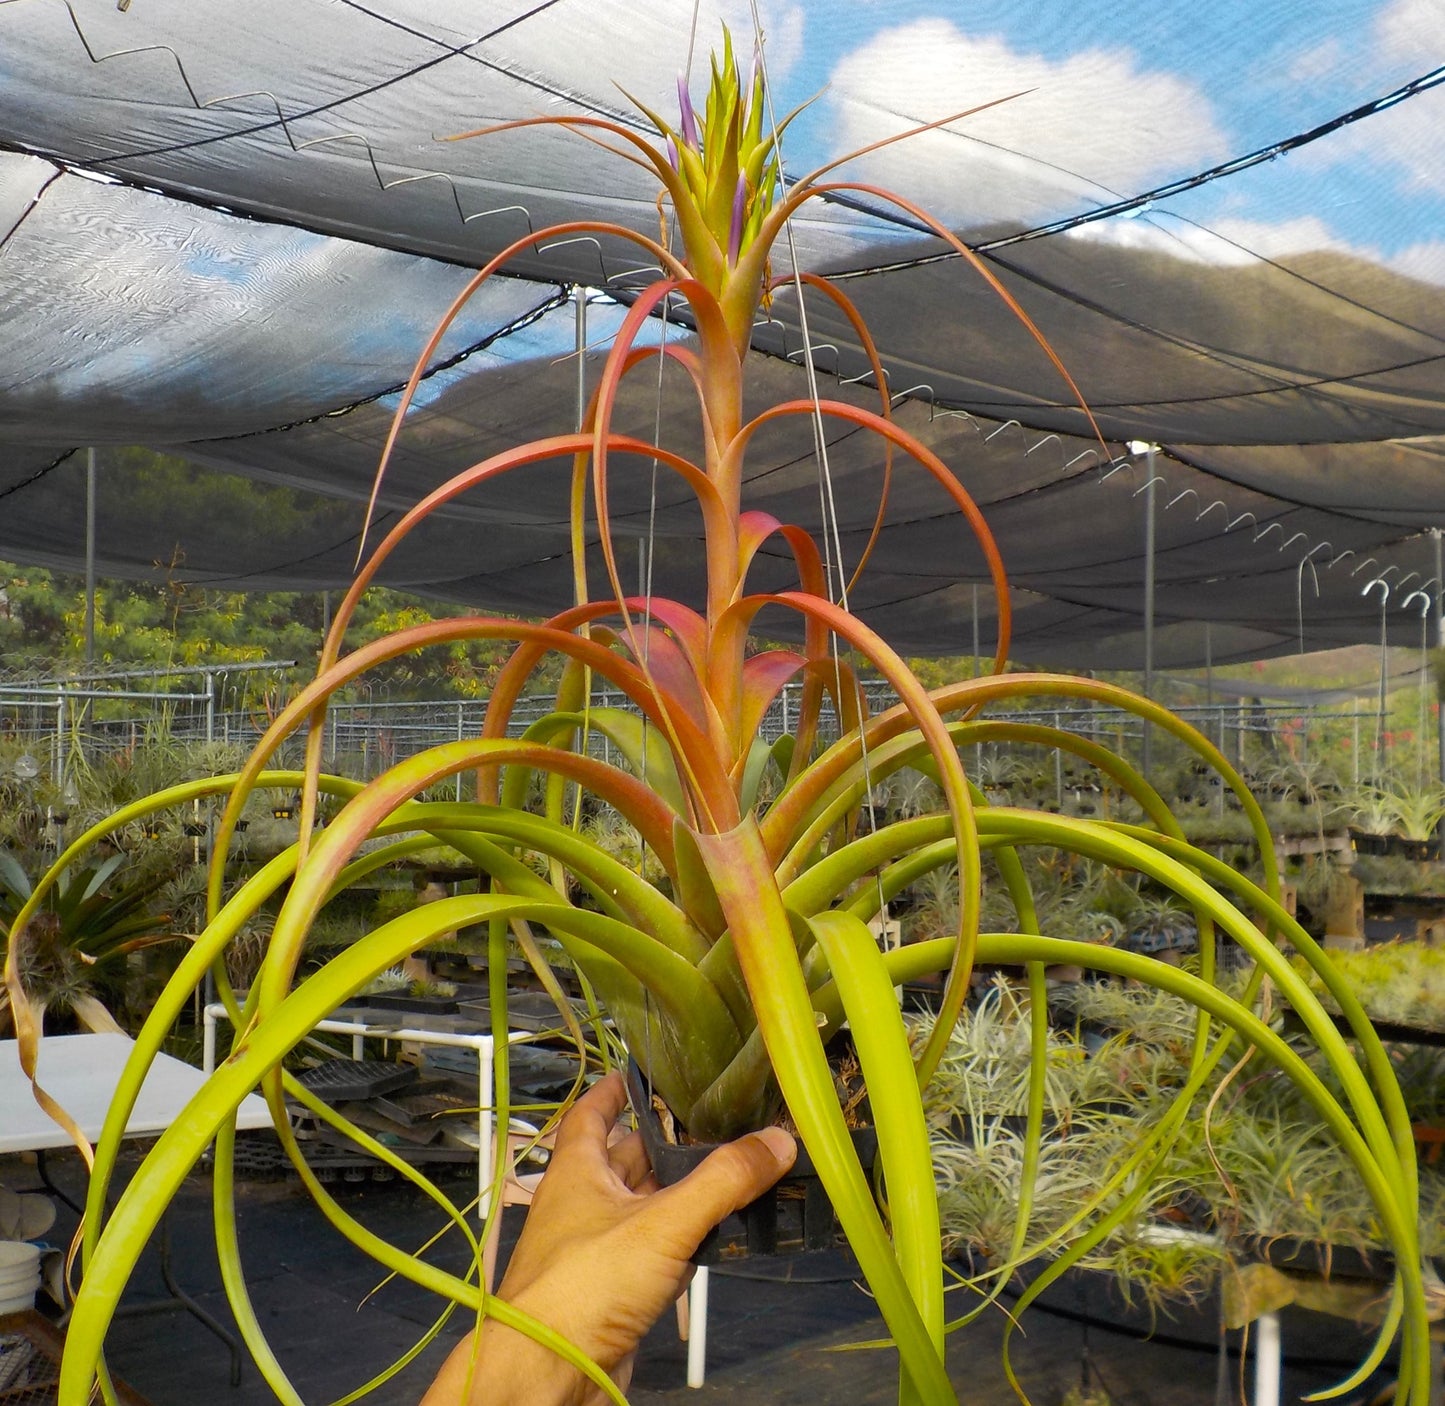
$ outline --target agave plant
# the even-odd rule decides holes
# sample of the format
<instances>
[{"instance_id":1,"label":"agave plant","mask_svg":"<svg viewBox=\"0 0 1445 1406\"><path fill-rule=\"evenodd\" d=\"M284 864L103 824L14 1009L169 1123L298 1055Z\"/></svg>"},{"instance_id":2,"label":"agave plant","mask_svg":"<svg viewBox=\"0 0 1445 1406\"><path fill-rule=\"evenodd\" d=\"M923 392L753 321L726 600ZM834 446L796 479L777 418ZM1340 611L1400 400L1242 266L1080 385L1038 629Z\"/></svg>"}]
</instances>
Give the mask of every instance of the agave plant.
<instances>
[{"instance_id":1,"label":"agave plant","mask_svg":"<svg viewBox=\"0 0 1445 1406\"><path fill-rule=\"evenodd\" d=\"M786 401L745 420L743 386L749 337L761 304L778 292L769 255L805 201L836 192L892 201L948 244L1011 305L1072 388L1042 336L973 253L922 210L877 188L837 178L835 161L784 187L760 69L745 81L726 42L700 114L682 87L679 123L648 113L655 136L592 116L532 118L582 135L656 176L682 247L584 219L527 235L484 266L423 351L392 431L393 442L429 354L472 291L519 251L566 234L630 239L662 273L632 301L580 427L502 452L461 473L416 505L373 550L336 615L314 680L279 714L239 776L172 790L123 813L188 801L206 788L230 793L217 833L209 920L146 1024L95 1158L80 1289L60 1391L62 1406L82 1406L102 1369L101 1344L119 1292L168 1199L214 1137L220 1260L239 1326L280 1401L300 1403L247 1301L229 1198L232 1111L249 1090L263 1090L300 1175L331 1221L386 1266L473 1313L495 1315L564 1354L616 1401L617 1389L568 1344L464 1278L445 1274L356 1224L308 1171L281 1115L287 1094L338 1122L283 1071L282 1058L336 1005L443 931L488 924L493 1020L505 1017L505 943L541 957L543 933L559 943L680 1125L695 1139L727 1138L786 1109L813 1157L900 1352L900 1401L953 1401L942 1358L946 1323L937 1203L923 1098L966 997L975 960L1024 964L1040 993L1046 963L1095 966L1179 992L1200 1011L1189 1075L1174 1109L1139 1145L1112 1183L1081 1203L1069 1254L1131 1210L1212 1069L1243 1039L1292 1077L1358 1166L1396 1250L1400 1277L1379 1353L1403 1324L1406 1388L1424 1396L1426 1369L1411 1137L1384 1052L1328 965L1316 968L1358 1031L1365 1071L1272 939L1282 933L1315 966L1319 952L1267 892L1185 843L1165 805L1132 766L1094 743L1044 727L986 719L987 707L1091 700L1129 710L1192 749L1238 792L1268 857L1269 831L1239 778L1208 741L1156 705L1099 681L1001 672L927 692L883 639L832 597L823 554L810 532L745 507L746 453L754 434L776 420L820 415L878 441L881 527L894 457L914 460L982 546L1000 606L999 669L1008 649L1008 583L984 520L950 468L892 421L883 365L861 317L841 289L810 273L788 279L799 296L828 297L852 323L880 387L877 410L829 399ZM345 653L342 642L361 594L418 521L476 485L558 457L572 460L576 603L540 625L478 615L426 622ZM437 643L514 640L480 735L404 760L363 786L320 772L327 703L370 669ZM1042 935L1016 850L1042 844L1144 874L1193 909L1205 956L1199 977L1093 944ZM233 1053L150 1154L101 1230L106 1188L127 1106L161 1037L209 966L239 1032ZM703 524L704 592L690 604L625 592L612 539L608 485L619 461L655 463L696 497ZM488 891L433 902L381 925L295 984L308 930L333 896L382 864L440 843L489 876ZM1133 826L984 805L960 759L978 745L1058 748L1137 800L1149 823ZM619 389L636 372L656 378L658 357L676 365L696 392L702 459L613 428ZM298 842L224 899L222 861L250 792L301 784ZM934 939L882 953L868 927L892 897L932 870L958 871L957 929ZM849 1139L824 1050L845 1021L851 1026L879 1129L881 1205ZM1250 1007L1268 975L1340 1069L1338 1099ZM220 959L233 935L284 885L268 951L243 1006L231 994ZM909 767L940 787L936 809L864 828L855 819L877 787ZM942 976L939 1019L915 1049L897 1010L895 983L927 974ZM1044 1000L1031 1005L1033 1064L1021 1176L1026 1186L1040 1167ZM511 737L512 709L536 671L557 655L566 661L554 711ZM1211 984L1216 926L1255 955L1259 970L1240 1001ZM1017 914L1016 932L979 934L982 855L991 849ZM630 866L583 820L585 799L634 830L646 864ZM758 739L763 714L789 681L802 684L794 733L771 748ZM755 647L752 624L764 607L793 613L801 647ZM750 590L750 569L763 550L789 555L798 579L791 590ZM683 309L696 339L640 345L647 319L665 308ZM885 678L900 702L870 717L857 679L861 663ZM590 596L582 548L595 528L611 591ZM284 742L306 732L305 776L267 770ZM421 798L464 770L478 773L475 802ZM1000 1266L1029 1246L1027 1194ZM626 709L591 706L594 678L628 698ZM416 1174L355 1128L350 1136L416 1181ZM345 802L313 833L320 794ZM844 734L825 745L820 727L829 704ZM495 1114L507 1118L508 1078L500 1061ZM609 761L590 755L597 734L609 739ZM468 1236L466 1217L431 1188Z\"/></svg>"}]
</instances>

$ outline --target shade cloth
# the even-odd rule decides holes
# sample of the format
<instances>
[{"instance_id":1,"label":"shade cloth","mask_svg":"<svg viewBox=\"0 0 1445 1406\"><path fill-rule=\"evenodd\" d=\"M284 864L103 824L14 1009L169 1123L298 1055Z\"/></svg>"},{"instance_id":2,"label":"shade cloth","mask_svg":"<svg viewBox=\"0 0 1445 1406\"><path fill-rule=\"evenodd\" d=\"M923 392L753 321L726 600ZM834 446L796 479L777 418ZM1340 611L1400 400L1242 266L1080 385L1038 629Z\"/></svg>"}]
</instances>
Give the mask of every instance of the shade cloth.
<instances>
[{"instance_id":1,"label":"shade cloth","mask_svg":"<svg viewBox=\"0 0 1445 1406\"><path fill-rule=\"evenodd\" d=\"M1164 667L1366 641L1412 642L1441 590L1433 531L1445 525L1445 269L1440 0L1187 6L1002 6L786 4L763 5L764 56L778 114L823 89L784 141L788 176L907 126L1021 92L1022 96L842 168L936 210L1045 331L1094 411L1100 442L1053 365L979 273L871 190L841 191L806 208L778 259L835 275L873 328L901 421L938 452L985 508L1011 571L1019 658L1082 668L1140 662L1145 514L1152 499L1157 531L1154 661ZM559 127L532 127L458 143L438 138L507 119L588 112L642 126L619 88L668 114L689 59L700 100L706 52L728 18L749 62L750 8L655 1L547 0L484 7L434 1L256 0L241 8L162 0L3 0L0 20L0 556L74 569L84 543L83 446L98 446L101 571L263 587L335 588L350 576L369 488L396 394L428 332L475 268L514 239L560 219L597 218L656 233L655 187L645 173ZM589 384L647 261L624 240L550 239L485 286L438 348L382 494L384 524L449 474L527 437L569 429L577 418L576 299L586 299ZM569 600L564 464L510 476L449 506L396 556L384 579L466 605L539 613ZM995 606L979 554L935 485L900 465L879 550L850 604L903 650L948 654L991 643ZM678 483L636 461L614 474L615 529L630 564L650 535L656 589L693 592L698 521ZM749 504L820 529L819 468L807 419L759 438L750 457ZM882 458L877 443L839 420L825 434L844 563L855 564L877 508ZM754 337L753 402L808 395L798 299L784 288ZM879 404L856 334L831 303L808 297L806 325L823 396ZM618 426L686 450L696 436L688 387L668 380L630 387ZM158 476L135 444L183 459ZM760 587L788 584L784 561L760 566ZM688 337L678 320L651 336Z\"/></svg>"}]
</instances>

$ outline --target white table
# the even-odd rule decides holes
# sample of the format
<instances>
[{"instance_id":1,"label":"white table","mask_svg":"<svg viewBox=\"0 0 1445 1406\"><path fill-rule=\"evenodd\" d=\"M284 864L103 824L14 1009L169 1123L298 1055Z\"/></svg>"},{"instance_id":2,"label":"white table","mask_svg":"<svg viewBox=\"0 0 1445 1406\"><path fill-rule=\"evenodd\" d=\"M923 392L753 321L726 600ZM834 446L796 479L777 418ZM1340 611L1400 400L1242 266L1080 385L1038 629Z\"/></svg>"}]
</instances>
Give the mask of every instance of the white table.
<instances>
[{"instance_id":1,"label":"white table","mask_svg":"<svg viewBox=\"0 0 1445 1406\"><path fill-rule=\"evenodd\" d=\"M124 1034L105 1033L42 1037L36 1064L36 1081L64 1108L92 1144L98 1139L134 1041ZM17 1040L0 1040L0 1152L37 1152L42 1181L62 1199L69 1200L50 1181L44 1169L44 1152L73 1145L70 1135L41 1108L20 1065ZM124 1131L125 1137L157 1136L171 1125L207 1080L203 1071L163 1053L155 1056ZM162 1311L178 1303L226 1344L231 1354L231 1381L234 1386L240 1381L240 1349L235 1337L181 1288L175 1278L171 1262L167 1222L161 1218L161 1274L171 1298L125 1306L126 1313ZM263 1098L248 1094L237 1111L237 1126L246 1130L273 1126L269 1110Z\"/></svg>"},{"instance_id":2,"label":"white table","mask_svg":"<svg viewBox=\"0 0 1445 1406\"><path fill-rule=\"evenodd\" d=\"M43 1037L35 1070L39 1084L65 1109L92 1143L98 1139L123 1069L135 1044L127 1035L102 1033ZM72 1139L36 1102L29 1082L20 1067L17 1041L0 1039L0 1152L38 1151L72 1146ZM158 1135L166 1130L206 1081L206 1073L171 1056L158 1054L148 1073L125 1130L125 1137ZM249 1094L239 1109L237 1126L246 1130L273 1126L265 1100Z\"/></svg>"}]
</instances>

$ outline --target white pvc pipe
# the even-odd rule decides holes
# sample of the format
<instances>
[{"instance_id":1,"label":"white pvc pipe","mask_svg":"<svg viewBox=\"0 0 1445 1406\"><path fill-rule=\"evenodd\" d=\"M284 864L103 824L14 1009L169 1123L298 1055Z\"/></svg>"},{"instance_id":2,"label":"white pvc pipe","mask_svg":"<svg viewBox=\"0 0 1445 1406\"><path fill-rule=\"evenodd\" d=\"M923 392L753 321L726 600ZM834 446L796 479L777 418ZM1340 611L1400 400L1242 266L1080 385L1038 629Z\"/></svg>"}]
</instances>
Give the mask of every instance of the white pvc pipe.
<instances>
[{"instance_id":1,"label":"white pvc pipe","mask_svg":"<svg viewBox=\"0 0 1445 1406\"><path fill-rule=\"evenodd\" d=\"M1255 1325L1256 1338L1253 1406L1279 1406L1282 1350L1279 1315L1271 1312L1260 1315Z\"/></svg>"},{"instance_id":2,"label":"white pvc pipe","mask_svg":"<svg viewBox=\"0 0 1445 1406\"><path fill-rule=\"evenodd\" d=\"M495 1041L493 1035L421 1030L387 1025L373 1026L361 1021L326 1019L315 1023L313 1030L352 1035L354 1051L366 1035L430 1045L470 1048L478 1054L478 1189L479 1193L478 1216L484 1218L490 1203L491 1166L493 1143L493 1090ZM225 1007L218 1002L205 1007L204 1062L208 1073L215 1067L215 1031L217 1020L226 1016ZM522 1043L529 1037L523 1032L508 1032L508 1043Z\"/></svg>"},{"instance_id":3,"label":"white pvc pipe","mask_svg":"<svg viewBox=\"0 0 1445 1406\"><path fill-rule=\"evenodd\" d=\"M709 1272L707 1266L697 1266L689 1291L689 1319L686 1385L690 1388L701 1388L704 1384L706 1363Z\"/></svg>"},{"instance_id":4,"label":"white pvc pipe","mask_svg":"<svg viewBox=\"0 0 1445 1406\"><path fill-rule=\"evenodd\" d=\"M479 1223L484 1223L490 1208L493 1167L494 1085L494 1044L488 1038L476 1046L478 1056L479 1102L478 1129L478 1194L476 1215ZM507 1136L505 1127L501 1136Z\"/></svg>"}]
</instances>

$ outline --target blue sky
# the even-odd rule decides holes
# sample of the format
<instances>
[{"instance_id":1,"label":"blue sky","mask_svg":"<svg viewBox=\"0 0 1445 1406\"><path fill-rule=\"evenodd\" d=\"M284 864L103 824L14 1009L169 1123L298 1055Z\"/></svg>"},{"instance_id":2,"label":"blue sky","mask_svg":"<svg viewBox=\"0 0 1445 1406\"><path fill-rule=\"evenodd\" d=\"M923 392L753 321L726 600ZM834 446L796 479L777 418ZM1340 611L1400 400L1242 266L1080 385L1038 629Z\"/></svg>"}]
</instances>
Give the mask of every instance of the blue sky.
<instances>
[{"instance_id":1,"label":"blue sky","mask_svg":"<svg viewBox=\"0 0 1445 1406\"><path fill-rule=\"evenodd\" d=\"M789 167L799 170L846 144L1020 87L1034 92L963 126L993 145L931 137L892 151L868 174L893 178L954 217L1001 218L1008 207L1040 221L1088 208L1102 187L1129 195L1307 129L1445 63L1445 0L1345 0L1188 3L1145 0L944 3L940 0L776 0L766 11L770 68L783 108L826 86L827 92L790 132ZM1432 247L1445 215L1445 167L1436 133L1445 126L1445 95L1432 92L1271 163L1263 172L1227 178L1179 201L1178 210L1272 256L1330 246L1380 256L1445 281ZM1057 174L1060 167L1087 179L1071 183ZM1215 258L1201 240L1196 255ZM1102 226L1087 237L1111 237Z\"/></svg>"},{"instance_id":2,"label":"blue sky","mask_svg":"<svg viewBox=\"0 0 1445 1406\"><path fill-rule=\"evenodd\" d=\"M1026 88L1027 94L962 122L956 131L913 139L846 170L911 196L964 232L1019 229L1069 216L1200 171L1316 126L1445 63L1445 0L1030 0L760 0L777 112L821 92L784 141L787 167L796 174L846 150L912 125ZM1445 285L1445 163L1445 88L1330 135L1309 147L1170 199L1133 218L1113 218L1060 237L1115 242L1211 264L1245 265L1258 255L1283 260L1320 251L1349 253ZM618 79L669 116L692 0L660 0L649 21L677 47L640 45L613 56L627 67ZM691 89L700 104L706 91L707 52L727 20L745 64L752 45L748 0L711 0L701 6ZM505 356L548 355L571 340L570 316L553 316L526 337L508 339ZM603 93L591 56L547 53L559 77Z\"/></svg>"}]
</instances>

